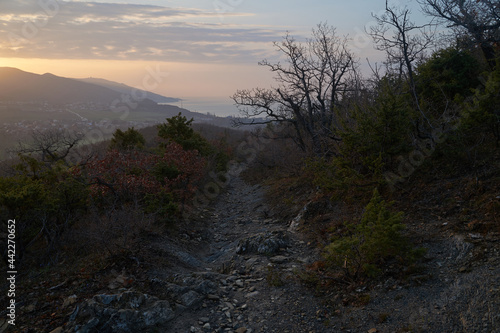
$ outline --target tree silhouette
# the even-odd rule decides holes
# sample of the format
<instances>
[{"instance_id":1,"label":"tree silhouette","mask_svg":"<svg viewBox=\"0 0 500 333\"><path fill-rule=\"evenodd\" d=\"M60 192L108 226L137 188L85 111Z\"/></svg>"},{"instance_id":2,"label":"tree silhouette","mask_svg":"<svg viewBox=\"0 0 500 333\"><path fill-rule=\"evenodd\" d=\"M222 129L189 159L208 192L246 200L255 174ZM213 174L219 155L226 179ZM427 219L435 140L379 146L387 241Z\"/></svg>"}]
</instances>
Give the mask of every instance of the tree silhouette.
<instances>
[{"instance_id":1,"label":"tree silhouette","mask_svg":"<svg viewBox=\"0 0 500 333\"><path fill-rule=\"evenodd\" d=\"M304 43L298 42L291 36L287 34L281 43L273 43L286 59L286 63L272 63L265 59L258 64L266 67L276 75L275 80L279 86L270 89L256 88L249 90L238 90L232 97L244 119L250 120L250 124L265 124L275 122L292 126L295 133L295 139L301 150L308 150L310 146L315 155L319 156L331 154L328 142L341 139L335 133L337 123L334 110L351 90L357 77L356 70L356 62L353 55L347 46L348 40L338 36L334 28L325 24L320 24L312 31L312 38Z\"/></svg>"}]
</instances>

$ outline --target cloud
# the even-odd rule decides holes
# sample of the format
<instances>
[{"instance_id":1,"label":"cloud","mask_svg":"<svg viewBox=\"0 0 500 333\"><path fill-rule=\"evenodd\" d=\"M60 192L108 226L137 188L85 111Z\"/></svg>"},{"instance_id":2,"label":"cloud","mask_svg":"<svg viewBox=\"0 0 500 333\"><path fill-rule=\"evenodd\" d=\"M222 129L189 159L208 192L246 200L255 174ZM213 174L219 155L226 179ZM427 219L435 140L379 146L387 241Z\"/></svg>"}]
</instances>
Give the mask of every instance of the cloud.
<instances>
[{"instance_id":1,"label":"cloud","mask_svg":"<svg viewBox=\"0 0 500 333\"><path fill-rule=\"evenodd\" d=\"M219 12L189 8L173 8L149 5L81 2L54 0L17 0L15 1L1 1L0 6L0 43L1 57L12 57L60 59L109 59L201 62L255 62L272 49L272 41L280 40L284 30L255 26L239 26L224 23ZM252 15L247 13L227 12L225 18Z\"/></svg>"}]
</instances>

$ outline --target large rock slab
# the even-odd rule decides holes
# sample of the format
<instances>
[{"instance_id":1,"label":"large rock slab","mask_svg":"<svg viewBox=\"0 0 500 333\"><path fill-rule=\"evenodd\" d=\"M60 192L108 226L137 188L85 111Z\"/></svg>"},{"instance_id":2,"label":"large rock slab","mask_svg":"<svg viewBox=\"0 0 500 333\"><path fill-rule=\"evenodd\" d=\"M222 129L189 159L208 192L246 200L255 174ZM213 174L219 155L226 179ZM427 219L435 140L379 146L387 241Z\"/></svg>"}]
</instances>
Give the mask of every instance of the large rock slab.
<instances>
[{"instance_id":1,"label":"large rock slab","mask_svg":"<svg viewBox=\"0 0 500 333\"><path fill-rule=\"evenodd\" d=\"M84 333L96 332L107 333L124 333L139 332L154 327L162 327L175 317L174 313L168 301L137 292L125 292L121 294L108 295L104 294L94 296L91 300L88 300L75 310L72 318L75 323L73 332Z\"/></svg>"},{"instance_id":2,"label":"large rock slab","mask_svg":"<svg viewBox=\"0 0 500 333\"><path fill-rule=\"evenodd\" d=\"M253 253L269 255L272 255L279 252L280 248L285 248L289 245L289 240L287 234L283 231L271 231L273 232L260 233L241 240L238 245L236 251L237 254Z\"/></svg>"}]
</instances>

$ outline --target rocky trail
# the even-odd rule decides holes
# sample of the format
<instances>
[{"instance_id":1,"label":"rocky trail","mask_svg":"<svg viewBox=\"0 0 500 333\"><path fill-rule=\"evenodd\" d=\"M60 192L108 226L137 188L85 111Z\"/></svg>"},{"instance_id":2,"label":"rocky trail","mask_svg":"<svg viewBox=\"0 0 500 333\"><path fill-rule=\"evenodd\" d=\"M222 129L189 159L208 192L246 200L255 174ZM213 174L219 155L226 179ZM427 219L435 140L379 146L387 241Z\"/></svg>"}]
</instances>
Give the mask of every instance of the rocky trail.
<instances>
[{"instance_id":1,"label":"rocky trail","mask_svg":"<svg viewBox=\"0 0 500 333\"><path fill-rule=\"evenodd\" d=\"M264 191L260 185L250 186L237 177L232 182L227 192L222 194L216 204L207 212L212 241L202 258L202 268L193 275L204 276L214 283L214 287L204 300L200 300L201 306L195 311L185 312L173 322L169 331L174 332L277 332L320 332L324 331L322 308L308 290L303 289L296 281L295 274L303 264L314 260L315 254L298 235L287 230L289 224L267 217L268 211L264 201Z\"/></svg>"},{"instance_id":2,"label":"rocky trail","mask_svg":"<svg viewBox=\"0 0 500 333\"><path fill-rule=\"evenodd\" d=\"M151 289L155 291L155 295L147 295L128 289L117 295L96 295L76 309L71 318L73 323L67 331L88 332L135 332L139 330L155 332L234 332L238 333L265 332L324 332L325 309L312 294L298 282L296 274L306 264L317 260L317 253L301 239L299 234L289 231L289 223L271 218L264 198L264 189L259 185L249 185L238 177L234 177L229 185L213 204L202 211L204 230L197 234L199 238L191 239L186 235L186 243L166 242L151 245L158 251L171 258L172 265L168 268L157 267L148 273ZM151 329L151 325L159 328Z\"/></svg>"},{"instance_id":3,"label":"rocky trail","mask_svg":"<svg viewBox=\"0 0 500 333\"><path fill-rule=\"evenodd\" d=\"M276 332L500 332L500 266L498 242L481 239L481 246L469 239L452 234L430 240L422 245L428 248L424 272L403 281L388 279L371 290L358 289L351 291L367 301L363 304L343 304L342 296L327 305L324 298L302 284L298 276L305 266L319 259L318 250L290 228L290 221L283 221L273 217L266 205L263 187L246 183L236 176L214 202L202 212L203 230L185 236L185 242L154 242L150 248L171 260L168 268L159 265L149 270L146 278L150 292L146 294L130 288L121 288L118 293L104 293L78 304L70 317L64 332L170 332L181 333L212 332L241 333ZM477 251L481 251L481 260L477 259Z\"/></svg>"}]
</instances>

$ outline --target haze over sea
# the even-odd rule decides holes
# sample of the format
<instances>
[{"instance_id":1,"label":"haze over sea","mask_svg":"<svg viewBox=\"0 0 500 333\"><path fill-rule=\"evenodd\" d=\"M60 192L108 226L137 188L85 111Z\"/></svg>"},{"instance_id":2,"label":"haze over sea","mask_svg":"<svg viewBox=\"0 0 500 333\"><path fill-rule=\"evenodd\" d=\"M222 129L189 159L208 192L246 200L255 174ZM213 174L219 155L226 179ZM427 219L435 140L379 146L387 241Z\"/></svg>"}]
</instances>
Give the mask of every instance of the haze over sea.
<instances>
[{"instance_id":1,"label":"haze over sea","mask_svg":"<svg viewBox=\"0 0 500 333\"><path fill-rule=\"evenodd\" d=\"M202 97L198 98L190 97L176 103L168 103L168 104L177 106L192 111L206 114L207 112L211 114L219 117L236 116L238 115L238 111L233 101L229 98L213 97Z\"/></svg>"}]
</instances>

